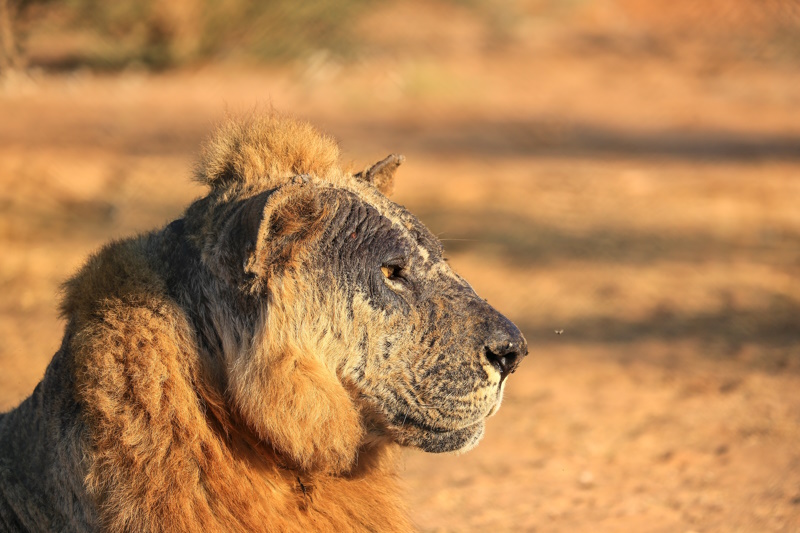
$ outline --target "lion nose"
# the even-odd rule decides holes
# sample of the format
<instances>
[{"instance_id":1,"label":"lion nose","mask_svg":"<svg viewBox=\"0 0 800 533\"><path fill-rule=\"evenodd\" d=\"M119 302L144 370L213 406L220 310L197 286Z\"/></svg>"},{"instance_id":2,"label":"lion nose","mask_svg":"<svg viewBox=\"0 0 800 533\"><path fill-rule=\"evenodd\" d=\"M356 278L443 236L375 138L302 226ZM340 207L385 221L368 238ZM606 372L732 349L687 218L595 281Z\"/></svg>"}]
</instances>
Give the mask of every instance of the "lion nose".
<instances>
[{"instance_id":1,"label":"lion nose","mask_svg":"<svg viewBox=\"0 0 800 533\"><path fill-rule=\"evenodd\" d=\"M510 374L514 372L521 361L528 353L527 343L519 330L509 321L506 327L494 330L492 334L486 343L484 348L487 359L497 368L501 375L501 380L506 378Z\"/></svg>"}]
</instances>

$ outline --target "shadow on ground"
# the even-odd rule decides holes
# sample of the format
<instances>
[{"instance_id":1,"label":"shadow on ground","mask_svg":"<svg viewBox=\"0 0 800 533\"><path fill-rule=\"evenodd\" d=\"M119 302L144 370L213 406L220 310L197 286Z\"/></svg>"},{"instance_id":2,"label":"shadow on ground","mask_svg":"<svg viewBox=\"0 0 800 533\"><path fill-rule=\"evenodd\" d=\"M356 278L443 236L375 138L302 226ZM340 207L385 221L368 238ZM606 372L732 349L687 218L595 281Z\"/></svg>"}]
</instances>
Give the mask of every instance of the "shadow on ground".
<instances>
[{"instance_id":1,"label":"shadow on ground","mask_svg":"<svg viewBox=\"0 0 800 533\"><path fill-rule=\"evenodd\" d=\"M725 345L728 351L734 352L743 344L755 344L767 347L794 347L800 342L800 330L796 320L800 313L800 306L797 302L776 294L767 307L755 309L722 308L709 312L697 313L685 312L679 309L657 310L641 320L628 320L618 316L598 315L577 319L561 325L565 330L564 341L583 343L627 343L646 340L675 341L687 340L714 343L718 346ZM523 328L524 332L542 333L552 337L552 329L541 324L528 322Z\"/></svg>"},{"instance_id":2,"label":"shadow on ground","mask_svg":"<svg viewBox=\"0 0 800 533\"><path fill-rule=\"evenodd\" d=\"M637 265L663 261L671 261L701 264L710 260L731 260L745 258L748 262L773 265L800 266L800 257L795 251L800 249L800 235L784 230L779 233L765 231L756 235L738 235L735 241L695 229L690 232L668 231L655 232L638 230L634 227L620 228L593 228L587 231L569 231L521 214L490 208L478 211L453 209L445 205L415 205L410 208L429 228L443 240L446 250L453 253L470 252L508 259L521 266L544 266L568 260L585 260L597 263L621 263Z\"/></svg>"},{"instance_id":3,"label":"shadow on ground","mask_svg":"<svg viewBox=\"0 0 800 533\"><path fill-rule=\"evenodd\" d=\"M559 264L584 263L588 266L604 264L649 267L659 264L682 264L700 270L712 262L724 272L725 265L736 263L760 264L790 272L797 269L800 235L784 232L779 235L752 236L731 241L711 233L693 232L647 232L634 229L594 229L581 233L568 231L522 215L488 209L480 211L455 209L444 206L412 206L411 208L434 233L441 235L447 252L490 258L513 265L515 269L536 268L557 269ZM630 313L616 310L612 304L604 305L602 295L597 295L597 304L576 314L577 318L568 323L552 324L520 317L525 333L539 342L554 340L553 326L566 329L563 341L584 344L599 343L608 344L644 341L692 341L708 344L707 356L736 354L742 345L749 344L770 348L768 368L800 368L800 353L793 349L800 341L800 302L777 291L762 287L758 308L739 303L730 294L741 288L731 285L713 308L700 312L681 308L680 304L664 305L654 300L651 312L640 318L631 318Z\"/></svg>"},{"instance_id":4,"label":"shadow on ground","mask_svg":"<svg viewBox=\"0 0 800 533\"><path fill-rule=\"evenodd\" d=\"M389 128L384 124L371 122L361 123L355 126L363 131L375 132L387 146L396 146L409 152L434 153L443 155L470 154L479 157L511 157L516 156L590 158L604 157L647 158L664 158L693 161L724 161L745 162L765 159L778 160L800 160L800 136L780 133L759 134L711 129L680 130L676 129L647 130L567 121L555 118L536 117L531 119L498 121L480 120L394 124Z\"/></svg>"},{"instance_id":5,"label":"shadow on ground","mask_svg":"<svg viewBox=\"0 0 800 533\"><path fill-rule=\"evenodd\" d=\"M399 122L395 120L326 122L324 129L342 139L359 139L359 150L390 147L397 151L448 156L468 154L472 157L487 158L528 157L564 157L577 158L622 157L633 159L664 158L679 160L719 162L723 161L744 162L765 160L800 161L800 136L776 132L759 134L711 129L680 130L676 129L648 130L569 121L556 117L535 117L524 120L443 120ZM10 144L112 148L134 155L192 154L202 139L209 133L209 123L214 118L201 113L191 116L163 113L142 124L133 116L97 113L76 115L72 119L61 117L57 123L40 128L8 128L0 132L0 142Z\"/></svg>"}]
</instances>

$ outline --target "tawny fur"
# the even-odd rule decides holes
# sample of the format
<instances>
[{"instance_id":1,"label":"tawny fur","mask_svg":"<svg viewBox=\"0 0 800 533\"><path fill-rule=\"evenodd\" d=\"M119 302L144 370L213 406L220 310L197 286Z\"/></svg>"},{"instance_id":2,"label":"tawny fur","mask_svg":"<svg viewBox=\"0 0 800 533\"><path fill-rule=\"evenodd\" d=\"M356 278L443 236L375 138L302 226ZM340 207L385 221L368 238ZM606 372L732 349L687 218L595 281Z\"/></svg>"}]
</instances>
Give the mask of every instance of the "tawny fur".
<instances>
[{"instance_id":1,"label":"tawny fur","mask_svg":"<svg viewBox=\"0 0 800 533\"><path fill-rule=\"evenodd\" d=\"M306 122L286 119L273 114L267 115L257 114L243 119L229 120L219 127L216 133L204 147L194 175L198 181L216 187L230 185L234 182L256 184L261 187L278 185L280 180L292 175L313 174L320 177L326 176L337 166L339 158L339 148L334 140L322 134Z\"/></svg>"},{"instance_id":2,"label":"tawny fur","mask_svg":"<svg viewBox=\"0 0 800 533\"><path fill-rule=\"evenodd\" d=\"M507 324L443 263L434 244L419 253L432 284L442 283L443 298L427 297L438 308L421 317L383 310L362 293L328 278L314 259L325 231L337 223L336 206L351 200L378 213L388 226L422 238L410 215L384 198L376 188L389 189L393 170L403 158L354 176L340 169L337 144L307 124L272 114L226 123L205 147L195 174L212 192L189 207L184 217L162 230L105 246L65 286L62 313L67 321L64 342L33 395L17 409L0 416L0 530L148 532L265 531L409 531L411 527L396 488L395 463L399 443L440 451L473 446L483 433L482 419L495 411L502 395L502 379L484 359L459 364L459 376L446 396L438 388L415 388L409 369L422 373L433 357L395 364L396 354L422 354L421 345L434 346L434 336L451 348L464 340L441 329L449 310L462 295L464 314L456 321L474 330L484 323L496 329ZM393 420L416 405L410 395L444 397L441 406L424 412L424 424L415 428ZM387 385L408 401L402 409L385 398ZM483 354L485 341L478 339L476 353ZM441 427L429 436L425 427Z\"/></svg>"}]
</instances>

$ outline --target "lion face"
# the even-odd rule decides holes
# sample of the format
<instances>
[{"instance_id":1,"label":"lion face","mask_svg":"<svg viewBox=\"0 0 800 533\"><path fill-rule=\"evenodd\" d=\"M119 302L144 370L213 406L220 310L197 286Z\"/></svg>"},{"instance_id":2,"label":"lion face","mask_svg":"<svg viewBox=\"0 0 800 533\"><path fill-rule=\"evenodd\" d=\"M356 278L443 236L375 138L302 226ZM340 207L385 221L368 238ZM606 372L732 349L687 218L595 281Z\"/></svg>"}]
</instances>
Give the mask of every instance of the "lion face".
<instances>
[{"instance_id":1,"label":"lion face","mask_svg":"<svg viewBox=\"0 0 800 533\"><path fill-rule=\"evenodd\" d=\"M320 258L306 268L316 273L317 302L331 301L328 315L338 317L338 321L323 320L331 331L345 339L342 358L337 361L338 377L351 389L372 433L390 437L400 443L432 452L465 451L474 446L483 435L485 419L496 412L502 399L505 380L527 353L527 344L517 327L477 295L468 283L451 269L444 258L441 244L429 230L404 208L369 190L326 189L321 192L319 200L329 214L313 257Z\"/></svg>"},{"instance_id":2,"label":"lion face","mask_svg":"<svg viewBox=\"0 0 800 533\"><path fill-rule=\"evenodd\" d=\"M217 311L213 324L232 324L218 329L237 332L234 336L219 335L228 374L223 380L234 408L259 437L304 468L321 467L342 471L350 467L362 446L386 440L432 452L466 451L476 445L483 435L485 419L495 413L501 403L505 381L527 353L527 343L517 327L487 303L445 261L441 244L420 221L369 184L343 174L338 182L300 175L277 188L239 198L231 193L221 196L215 228L204 256L218 277L239 294L237 308Z\"/></svg>"}]
</instances>

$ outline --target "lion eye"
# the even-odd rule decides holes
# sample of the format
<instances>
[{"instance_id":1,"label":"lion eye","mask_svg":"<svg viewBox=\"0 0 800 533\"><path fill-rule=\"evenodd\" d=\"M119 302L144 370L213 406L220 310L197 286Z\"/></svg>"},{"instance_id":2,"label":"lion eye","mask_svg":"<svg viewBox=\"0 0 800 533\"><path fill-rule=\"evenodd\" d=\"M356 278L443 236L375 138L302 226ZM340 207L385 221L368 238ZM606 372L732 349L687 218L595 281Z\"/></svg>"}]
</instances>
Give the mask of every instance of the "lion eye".
<instances>
[{"instance_id":1,"label":"lion eye","mask_svg":"<svg viewBox=\"0 0 800 533\"><path fill-rule=\"evenodd\" d=\"M385 265L380 268L385 278L391 280L398 280L402 278L402 270L400 266L394 265Z\"/></svg>"}]
</instances>

